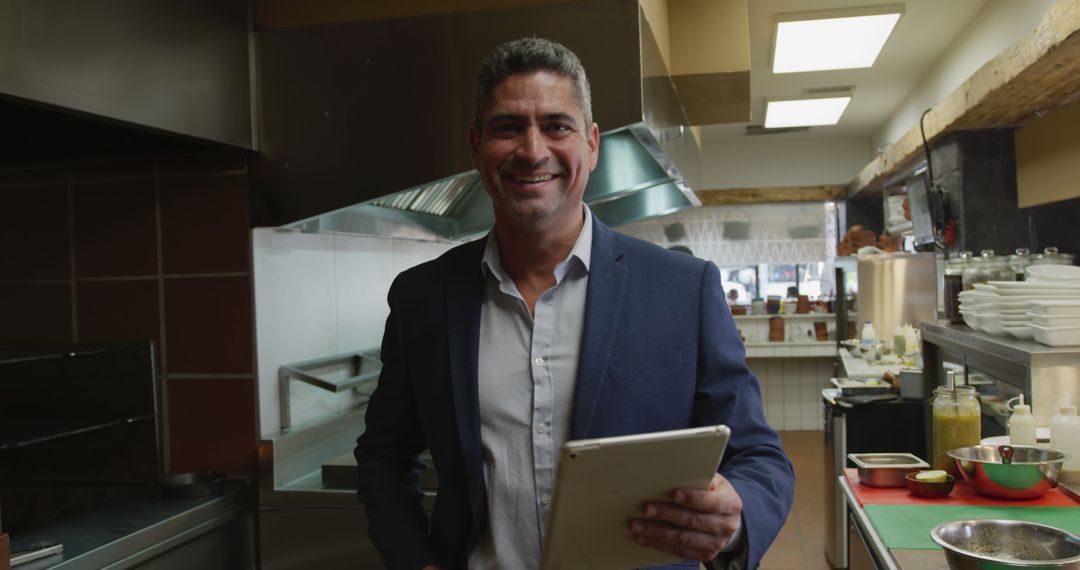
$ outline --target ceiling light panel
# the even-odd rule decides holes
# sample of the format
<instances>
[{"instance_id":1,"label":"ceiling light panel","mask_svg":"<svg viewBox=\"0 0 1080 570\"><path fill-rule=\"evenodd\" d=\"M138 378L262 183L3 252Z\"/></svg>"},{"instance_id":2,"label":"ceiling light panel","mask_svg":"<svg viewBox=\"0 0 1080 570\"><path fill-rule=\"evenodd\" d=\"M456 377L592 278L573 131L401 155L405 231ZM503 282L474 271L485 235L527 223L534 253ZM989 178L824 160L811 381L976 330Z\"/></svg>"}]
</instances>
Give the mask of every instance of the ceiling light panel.
<instances>
[{"instance_id":1,"label":"ceiling light panel","mask_svg":"<svg viewBox=\"0 0 1080 570\"><path fill-rule=\"evenodd\" d=\"M767 101L764 128L776 128L810 126L834 125L838 122L851 100L851 95L841 97L834 97L778 101Z\"/></svg>"},{"instance_id":2,"label":"ceiling light panel","mask_svg":"<svg viewBox=\"0 0 1080 570\"><path fill-rule=\"evenodd\" d=\"M773 73L784 73L863 68L872 67L902 13L902 6L872 8L786 15L778 17L773 55Z\"/></svg>"}]
</instances>

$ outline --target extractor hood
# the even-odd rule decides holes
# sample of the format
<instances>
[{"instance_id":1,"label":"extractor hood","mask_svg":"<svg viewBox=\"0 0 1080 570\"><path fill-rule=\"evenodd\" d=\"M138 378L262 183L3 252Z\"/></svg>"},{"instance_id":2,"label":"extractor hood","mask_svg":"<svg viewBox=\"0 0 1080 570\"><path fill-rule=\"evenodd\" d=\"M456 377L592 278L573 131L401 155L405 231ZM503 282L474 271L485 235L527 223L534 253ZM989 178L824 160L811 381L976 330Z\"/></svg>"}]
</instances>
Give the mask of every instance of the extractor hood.
<instances>
[{"instance_id":1,"label":"extractor hood","mask_svg":"<svg viewBox=\"0 0 1080 570\"><path fill-rule=\"evenodd\" d=\"M585 201L603 222L615 226L701 204L692 190L698 169L698 152L677 94L637 0L600 0L370 22L351 22L260 31L262 143L255 194L265 225L280 225L309 231L384 234L391 228L417 227L451 240L467 239L489 229L493 219L490 203L471 164L465 136L473 117L472 87L481 59L498 43L526 35L544 36L566 45L580 56L591 79L594 118L601 127L600 160L585 192Z\"/></svg>"}]
</instances>

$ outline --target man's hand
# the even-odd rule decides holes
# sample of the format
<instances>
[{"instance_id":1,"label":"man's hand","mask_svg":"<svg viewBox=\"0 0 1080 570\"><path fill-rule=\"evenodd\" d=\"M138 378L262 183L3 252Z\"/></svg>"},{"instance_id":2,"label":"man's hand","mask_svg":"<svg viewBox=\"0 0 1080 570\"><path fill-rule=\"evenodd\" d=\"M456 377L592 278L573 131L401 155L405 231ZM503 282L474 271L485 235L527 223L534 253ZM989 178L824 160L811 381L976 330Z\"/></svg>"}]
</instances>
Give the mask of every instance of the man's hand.
<instances>
[{"instance_id":1,"label":"man's hand","mask_svg":"<svg viewBox=\"0 0 1080 570\"><path fill-rule=\"evenodd\" d=\"M742 506L741 497L724 477L716 473L707 490L691 489L677 489L672 493L673 502L651 502L644 506L644 518L630 520L630 530L637 544L671 553L684 559L703 561L714 560L739 528Z\"/></svg>"}]
</instances>

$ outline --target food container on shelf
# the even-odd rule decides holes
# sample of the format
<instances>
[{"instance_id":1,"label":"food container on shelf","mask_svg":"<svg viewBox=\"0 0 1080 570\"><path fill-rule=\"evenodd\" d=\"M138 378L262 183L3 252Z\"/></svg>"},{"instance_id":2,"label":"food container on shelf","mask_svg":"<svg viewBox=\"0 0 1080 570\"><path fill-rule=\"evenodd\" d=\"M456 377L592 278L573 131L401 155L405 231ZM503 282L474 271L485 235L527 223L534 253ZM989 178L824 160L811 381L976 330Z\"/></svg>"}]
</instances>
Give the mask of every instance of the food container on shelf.
<instances>
[{"instance_id":1,"label":"food container on shelf","mask_svg":"<svg viewBox=\"0 0 1080 570\"><path fill-rule=\"evenodd\" d=\"M915 472L931 467L925 461L909 453L853 453L846 456L856 466L859 480L862 484L873 487L906 487L905 476L909 473Z\"/></svg>"},{"instance_id":2,"label":"food container on shelf","mask_svg":"<svg viewBox=\"0 0 1080 570\"><path fill-rule=\"evenodd\" d=\"M988 497L1011 500L1022 500L1040 497L1057 485L1060 471L1068 455L1056 450L1030 446L990 445L975 445L948 450L948 454L955 462L956 468L962 477L977 493Z\"/></svg>"},{"instance_id":3,"label":"food container on shelf","mask_svg":"<svg viewBox=\"0 0 1080 570\"><path fill-rule=\"evenodd\" d=\"M1031 265L1073 265L1074 258L1073 254L1059 252L1057 247L1047 247L1042 254L1036 254L1032 256Z\"/></svg>"},{"instance_id":4,"label":"food container on shelf","mask_svg":"<svg viewBox=\"0 0 1080 570\"><path fill-rule=\"evenodd\" d=\"M981 256L972 258L963 272L962 280L964 290L973 289L975 284L987 283L991 281L1015 281L1015 274L1008 264L1008 258L1004 256L997 256L992 249L981 250Z\"/></svg>"},{"instance_id":5,"label":"food container on shelf","mask_svg":"<svg viewBox=\"0 0 1080 570\"><path fill-rule=\"evenodd\" d=\"M1026 313L1031 319L1030 323L1037 324L1046 327L1075 326L1080 326L1080 314L1074 315L1053 315L1037 313L1032 310Z\"/></svg>"},{"instance_id":6,"label":"food container on shelf","mask_svg":"<svg viewBox=\"0 0 1080 570\"><path fill-rule=\"evenodd\" d=\"M1032 312L1036 314L1051 315L1075 315L1080 316L1080 299L1059 299L1055 300L1031 300L1026 302Z\"/></svg>"},{"instance_id":7,"label":"food container on shelf","mask_svg":"<svg viewBox=\"0 0 1080 570\"><path fill-rule=\"evenodd\" d=\"M1025 269L1031 264L1031 257L1029 248L1018 248L1013 255L1008 256L1008 263L1015 275L1015 280L1020 281L1024 281L1026 277Z\"/></svg>"},{"instance_id":8,"label":"food container on shelf","mask_svg":"<svg viewBox=\"0 0 1080 570\"><path fill-rule=\"evenodd\" d=\"M1050 526L1026 521L1007 519L969 519L948 522L938 525L931 530L931 539L943 548L949 569L957 570L1007 569L1011 568L1080 570L1080 536L1065 530Z\"/></svg>"},{"instance_id":9,"label":"food container on shelf","mask_svg":"<svg viewBox=\"0 0 1080 570\"><path fill-rule=\"evenodd\" d=\"M1035 340L1042 344L1055 347L1070 346L1080 346L1080 326L1075 325L1069 326L1046 326L1032 323L1028 325L1032 331Z\"/></svg>"}]
</instances>

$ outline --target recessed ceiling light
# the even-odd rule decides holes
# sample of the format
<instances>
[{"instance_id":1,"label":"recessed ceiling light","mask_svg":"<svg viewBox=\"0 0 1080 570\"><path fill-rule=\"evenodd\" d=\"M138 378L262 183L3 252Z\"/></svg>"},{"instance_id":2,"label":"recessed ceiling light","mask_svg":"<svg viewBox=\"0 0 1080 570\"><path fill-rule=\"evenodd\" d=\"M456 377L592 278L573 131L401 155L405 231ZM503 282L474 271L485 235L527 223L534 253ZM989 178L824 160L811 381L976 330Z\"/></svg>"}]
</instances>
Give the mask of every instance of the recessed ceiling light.
<instances>
[{"instance_id":1,"label":"recessed ceiling light","mask_svg":"<svg viewBox=\"0 0 1080 570\"><path fill-rule=\"evenodd\" d=\"M768 101L766 105L766 111L764 124L765 128L774 128L810 126L833 125L837 123L851 100L851 95L846 96L778 101Z\"/></svg>"},{"instance_id":2,"label":"recessed ceiling light","mask_svg":"<svg viewBox=\"0 0 1080 570\"><path fill-rule=\"evenodd\" d=\"M777 19L773 57L773 73L786 73L844 69L866 68L872 66L903 12L903 5L862 8L780 15Z\"/></svg>"}]
</instances>

